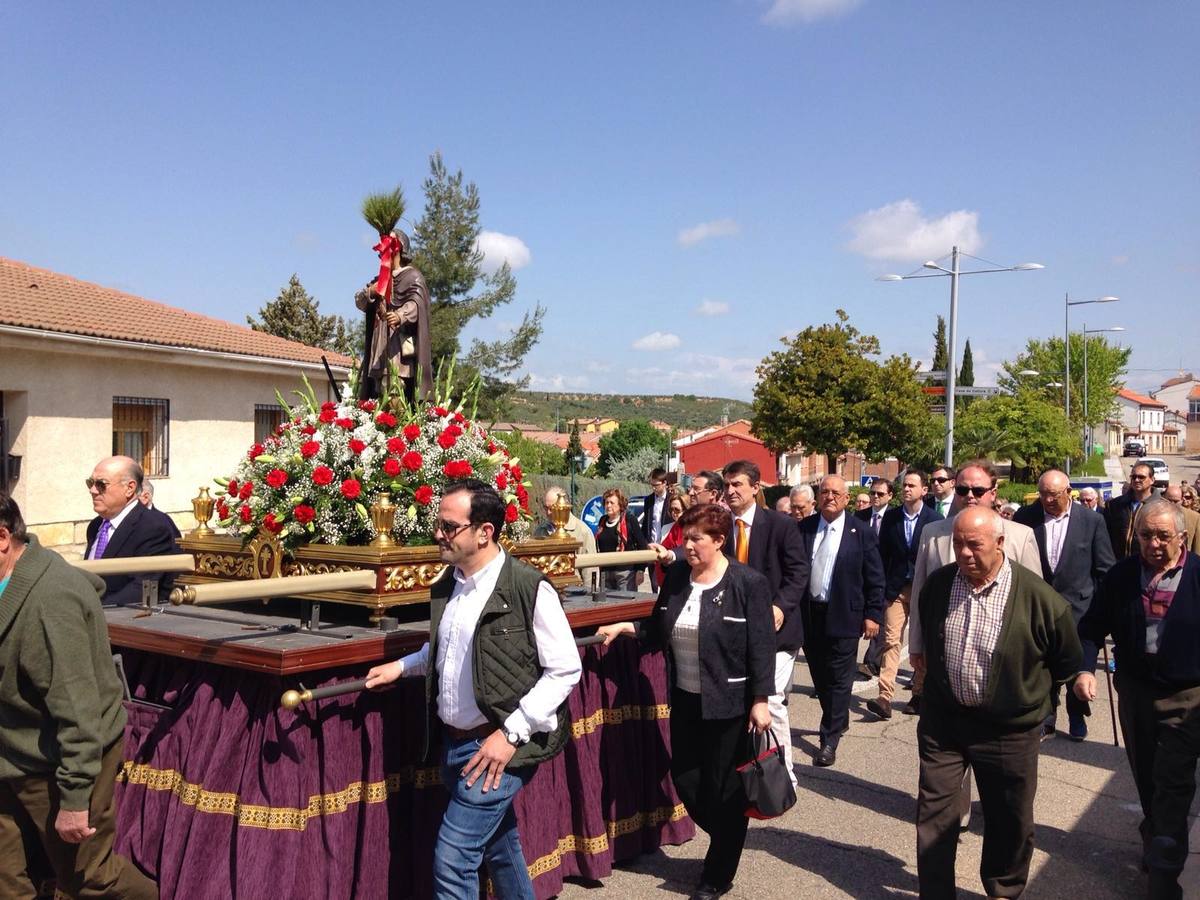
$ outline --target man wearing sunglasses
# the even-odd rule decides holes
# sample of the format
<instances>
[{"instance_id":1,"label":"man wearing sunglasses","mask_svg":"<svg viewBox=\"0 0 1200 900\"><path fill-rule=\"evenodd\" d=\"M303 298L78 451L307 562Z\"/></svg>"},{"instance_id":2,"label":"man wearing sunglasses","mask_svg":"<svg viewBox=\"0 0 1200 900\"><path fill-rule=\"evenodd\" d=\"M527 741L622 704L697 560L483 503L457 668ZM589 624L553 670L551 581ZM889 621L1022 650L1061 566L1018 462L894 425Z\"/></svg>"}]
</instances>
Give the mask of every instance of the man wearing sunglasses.
<instances>
[{"instance_id":1,"label":"man wearing sunglasses","mask_svg":"<svg viewBox=\"0 0 1200 900\"><path fill-rule=\"evenodd\" d=\"M1126 493L1114 498L1107 504L1104 513L1111 545L1117 559L1121 559L1139 552L1134 526L1137 513L1141 506L1153 496L1154 478L1154 470L1148 463L1137 462L1132 466Z\"/></svg>"},{"instance_id":2,"label":"man wearing sunglasses","mask_svg":"<svg viewBox=\"0 0 1200 900\"><path fill-rule=\"evenodd\" d=\"M144 506L138 499L143 488L144 476L142 466L127 456L113 456L100 461L85 481L96 516L88 525L86 559L128 558L166 555L178 552L175 540L179 535L178 529L164 512ZM160 600L165 600L173 585L174 575L170 573L140 573L136 575L104 575L106 586L104 604L137 604L141 602L143 579L157 580Z\"/></svg>"},{"instance_id":3,"label":"man wearing sunglasses","mask_svg":"<svg viewBox=\"0 0 1200 900\"><path fill-rule=\"evenodd\" d=\"M954 496L955 472L946 466L940 466L932 470L929 482L930 491L928 503L943 518L948 518Z\"/></svg>"},{"instance_id":4,"label":"man wearing sunglasses","mask_svg":"<svg viewBox=\"0 0 1200 900\"><path fill-rule=\"evenodd\" d=\"M855 517L868 524L877 537L880 536L884 518L893 497L893 486L886 478L877 477L872 479L867 493L859 495L860 500L863 496L869 497L869 505L862 509L856 510ZM880 674L884 644L884 628L881 627L866 649L862 662L858 664L858 672L870 678Z\"/></svg>"},{"instance_id":5,"label":"man wearing sunglasses","mask_svg":"<svg viewBox=\"0 0 1200 900\"><path fill-rule=\"evenodd\" d=\"M517 791L532 777L537 765L561 752L570 730L566 699L581 675L580 657L558 595L540 571L507 555L497 541L504 527L506 507L498 492L473 478L453 484L441 498L434 537L447 569L431 589L430 638L419 651L369 670L366 685L370 690L388 685L403 675L425 677L427 714L426 756L440 735L443 782L451 796L434 849L434 897L459 898L478 894L478 868L485 861L497 897L533 900L533 888L519 840L512 803Z\"/></svg>"}]
</instances>

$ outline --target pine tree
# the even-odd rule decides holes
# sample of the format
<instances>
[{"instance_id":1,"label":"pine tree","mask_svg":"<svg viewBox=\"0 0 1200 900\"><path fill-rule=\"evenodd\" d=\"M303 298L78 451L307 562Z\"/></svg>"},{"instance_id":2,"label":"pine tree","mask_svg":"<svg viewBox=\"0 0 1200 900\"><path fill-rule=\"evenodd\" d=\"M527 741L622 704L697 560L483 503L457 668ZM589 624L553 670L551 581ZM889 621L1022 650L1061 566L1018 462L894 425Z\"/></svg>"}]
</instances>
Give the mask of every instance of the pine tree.
<instances>
[{"instance_id":1,"label":"pine tree","mask_svg":"<svg viewBox=\"0 0 1200 900\"><path fill-rule=\"evenodd\" d=\"M578 421L573 421L572 423L567 446L564 452L564 458L570 468L573 459L578 459L583 453L583 449L579 429Z\"/></svg>"},{"instance_id":2,"label":"pine tree","mask_svg":"<svg viewBox=\"0 0 1200 900\"><path fill-rule=\"evenodd\" d=\"M974 378L973 355L969 338L965 344L962 360L962 365L958 372L956 382L960 386L974 386Z\"/></svg>"},{"instance_id":3,"label":"pine tree","mask_svg":"<svg viewBox=\"0 0 1200 900\"><path fill-rule=\"evenodd\" d=\"M361 323L348 323L339 315L324 316L320 314L318 301L310 296L294 272L285 288L281 289L276 298L264 304L259 311L259 319L247 315L247 323L252 329L310 346L351 356L360 356L363 337Z\"/></svg>"},{"instance_id":4,"label":"pine tree","mask_svg":"<svg viewBox=\"0 0 1200 900\"><path fill-rule=\"evenodd\" d=\"M944 318L938 314L936 329L934 333L934 349L931 367L931 371L949 371L949 360L947 346L946 326ZM945 385L945 379L939 379L928 382L932 385Z\"/></svg>"},{"instance_id":5,"label":"pine tree","mask_svg":"<svg viewBox=\"0 0 1200 900\"><path fill-rule=\"evenodd\" d=\"M481 376L480 415L501 415L508 397L527 384L528 378L510 380L540 336L545 309L537 305L506 338L488 342L476 338L464 355L460 337L462 330L472 319L489 317L500 306L512 302L517 284L507 263L491 276L482 272L483 253L478 249L480 197L474 183L465 183L461 169L451 175L438 152L430 157L430 173L423 183L426 203L422 218L414 225L413 260L424 276L430 292L432 355L435 371L442 362L459 357L457 372L464 381L477 373Z\"/></svg>"}]
</instances>

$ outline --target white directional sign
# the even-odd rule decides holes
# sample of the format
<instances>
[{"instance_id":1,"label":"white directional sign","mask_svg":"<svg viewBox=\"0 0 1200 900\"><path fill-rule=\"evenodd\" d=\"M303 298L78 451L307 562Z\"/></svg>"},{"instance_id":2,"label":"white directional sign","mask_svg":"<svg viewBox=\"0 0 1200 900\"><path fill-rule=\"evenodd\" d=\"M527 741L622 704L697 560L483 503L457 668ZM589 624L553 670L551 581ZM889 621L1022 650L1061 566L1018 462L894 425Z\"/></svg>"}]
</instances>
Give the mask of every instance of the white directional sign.
<instances>
[{"instance_id":1,"label":"white directional sign","mask_svg":"<svg viewBox=\"0 0 1200 900\"><path fill-rule=\"evenodd\" d=\"M955 391L956 396L980 397L996 395L1000 393L1000 388L995 386L956 386Z\"/></svg>"},{"instance_id":2,"label":"white directional sign","mask_svg":"<svg viewBox=\"0 0 1200 900\"><path fill-rule=\"evenodd\" d=\"M917 380L923 382L933 380L945 381L948 373L944 370L935 370L933 371L919 371L914 373Z\"/></svg>"}]
</instances>

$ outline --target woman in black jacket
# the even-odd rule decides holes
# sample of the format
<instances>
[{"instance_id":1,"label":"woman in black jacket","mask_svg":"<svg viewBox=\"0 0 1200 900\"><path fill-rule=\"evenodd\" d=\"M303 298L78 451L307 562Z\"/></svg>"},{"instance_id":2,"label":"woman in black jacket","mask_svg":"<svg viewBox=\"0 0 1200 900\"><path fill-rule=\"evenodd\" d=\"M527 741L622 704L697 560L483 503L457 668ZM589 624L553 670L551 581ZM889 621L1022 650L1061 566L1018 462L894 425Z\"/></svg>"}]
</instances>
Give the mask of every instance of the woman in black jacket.
<instances>
[{"instance_id":1,"label":"woman in black jacket","mask_svg":"<svg viewBox=\"0 0 1200 900\"><path fill-rule=\"evenodd\" d=\"M642 623L639 635L652 646L665 649L671 691L671 773L677 791L694 822L711 836L710 845L694 900L715 898L730 888L739 863L747 828L746 799L735 767L746 760L747 731L765 732L771 723L766 698L773 692L775 639L769 583L763 575L725 556L721 549L732 526L730 511L712 503L691 507L681 518L685 557L669 567L651 618ZM632 622L621 622L599 628L607 646L617 635L639 633Z\"/></svg>"},{"instance_id":2,"label":"woman in black jacket","mask_svg":"<svg viewBox=\"0 0 1200 900\"><path fill-rule=\"evenodd\" d=\"M596 533L596 548L598 553L646 550L648 546L642 533L641 526L633 516L627 512L628 500L620 489L613 488L603 493L605 516L600 520ZM642 570L631 568L627 569L605 568L604 572L605 586L609 589L636 591Z\"/></svg>"}]
</instances>

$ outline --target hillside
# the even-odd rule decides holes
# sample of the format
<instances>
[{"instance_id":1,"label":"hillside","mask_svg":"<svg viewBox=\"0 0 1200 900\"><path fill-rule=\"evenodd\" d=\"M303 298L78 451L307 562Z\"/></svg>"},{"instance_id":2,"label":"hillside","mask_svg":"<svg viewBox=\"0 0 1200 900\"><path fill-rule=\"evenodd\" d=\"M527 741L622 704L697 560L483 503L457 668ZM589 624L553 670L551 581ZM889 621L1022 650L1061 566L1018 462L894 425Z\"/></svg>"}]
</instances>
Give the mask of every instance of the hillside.
<instances>
[{"instance_id":1,"label":"hillside","mask_svg":"<svg viewBox=\"0 0 1200 900\"><path fill-rule=\"evenodd\" d=\"M690 395L630 395L527 391L518 393L512 402L509 418L513 421L532 423L553 431L557 419L563 423L562 430L567 431L566 421L575 418L610 417L619 421L636 418L661 421L682 429L695 429L719 423L725 415L731 421L752 416L750 403L731 399Z\"/></svg>"}]
</instances>

